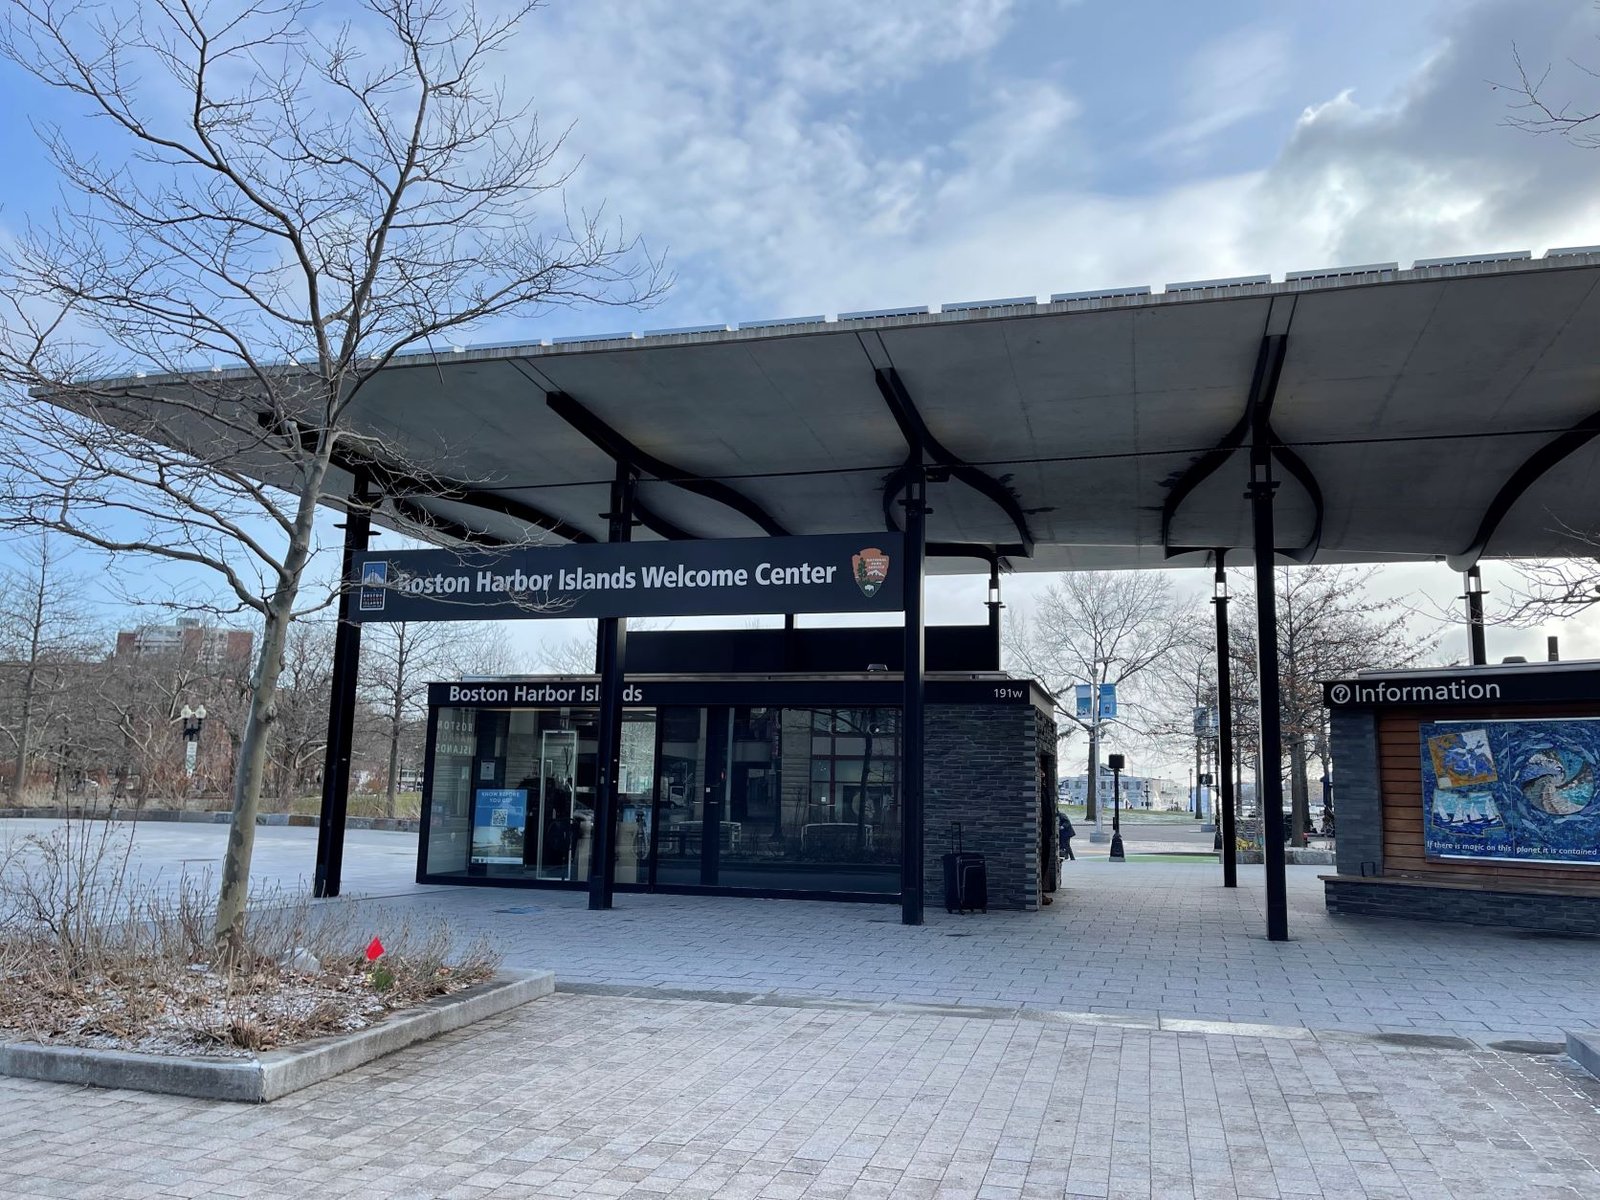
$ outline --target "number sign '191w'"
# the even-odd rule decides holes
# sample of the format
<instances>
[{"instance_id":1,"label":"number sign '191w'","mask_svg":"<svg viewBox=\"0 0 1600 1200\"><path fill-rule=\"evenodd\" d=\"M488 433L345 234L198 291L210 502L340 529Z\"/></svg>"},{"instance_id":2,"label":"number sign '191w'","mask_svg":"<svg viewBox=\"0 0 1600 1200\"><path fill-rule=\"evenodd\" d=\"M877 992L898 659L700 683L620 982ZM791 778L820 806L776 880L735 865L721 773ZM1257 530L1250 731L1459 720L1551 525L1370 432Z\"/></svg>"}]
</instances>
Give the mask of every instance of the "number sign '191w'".
<instances>
[{"instance_id":1,"label":"number sign '191w'","mask_svg":"<svg viewBox=\"0 0 1600 1200\"><path fill-rule=\"evenodd\" d=\"M904 608L903 537L896 532L801 537L574 545L486 550L375 551L358 557L350 617L362 622L895 611Z\"/></svg>"}]
</instances>

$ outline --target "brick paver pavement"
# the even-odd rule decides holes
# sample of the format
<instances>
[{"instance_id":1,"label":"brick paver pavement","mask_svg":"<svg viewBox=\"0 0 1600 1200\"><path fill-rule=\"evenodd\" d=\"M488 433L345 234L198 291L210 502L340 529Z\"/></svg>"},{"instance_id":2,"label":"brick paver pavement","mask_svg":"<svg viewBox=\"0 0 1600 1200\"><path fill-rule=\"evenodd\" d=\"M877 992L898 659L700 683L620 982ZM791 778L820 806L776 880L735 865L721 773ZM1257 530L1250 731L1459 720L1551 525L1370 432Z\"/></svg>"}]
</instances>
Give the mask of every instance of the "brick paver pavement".
<instances>
[{"instance_id":1,"label":"brick paver pavement","mask_svg":"<svg viewBox=\"0 0 1600 1200\"><path fill-rule=\"evenodd\" d=\"M935 907L921 929L900 926L898 907L708 897L619 895L613 912L590 913L582 894L461 888L362 903L375 932L402 913L442 914L459 930L483 930L513 965L552 968L561 981L1073 1011L1140 1019L1201 1018L1349 1031L1449 1034L1488 1044L1507 1038L1561 1041L1564 1030L1600 1027L1600 939L1541 937L1513 931L1328 915L1315 867L1290 867L1290 942L1265 941L1262 867L1241 867L1239 889L1223 889L1216 864L1108 863L1070 863L1067 887L1042 912L952 916Z\"/></svg>"},{"instance_id":2,"label":"brick paver pavement","mask_svg":"<svg viewBox=\"0 0 1600 1200\"><path fill-rule=\"evenodd\" d=\"M414 882L416 835L351 830L346 847L346 891L389 898L362 901L375 932L402 914L442 915L460 932L484 931L512 965L552 969L566 982L1108 1013L1132 1020L1196 1018L1345 1030L1456 1035L1487 1045L1508 1038L1560 1041L1565 1030L1600 1028L1600 940L1433 923L1329 916L1316 866L1289 867L1290 943L1265 942L1262 867L1240 867L1240 888L1224 890L1216 862L1111 864L1102 859L1070 863L1056 903L1040 912L950 917L934 904L922 929L904 929L894 906L620 894L611 913L589 913L582 893L471 888L419 888ZM226 827L151 823L139 828L133 861L142 879L173 879L218 862ZM303 892L310 873L316 830L301 828L259 828L254 879ZM48 826L44 822L0 821L0 841ZM1131 851L1164 829L1129 827Z\"/></svg>"},{"instance_id":3,"label":"brick paver pavement","mask_svg":"<svg viewBox=\"0 0 1600 1200\"><path fill-rule=\"evenodd\" d=\"M1490 1052L1397 1047L1354 1035L1272 1039L1094 1026L1025 1017L866 1012L829 1004L742 1004L561 993L259 1108L0 1078L0 1195L19 1197L676 1197L691 1200L897 1200L1091 1197L1582 1198L1600 1196L1600 1083L1561 1060Z\"/></svg>"}]
</instances>

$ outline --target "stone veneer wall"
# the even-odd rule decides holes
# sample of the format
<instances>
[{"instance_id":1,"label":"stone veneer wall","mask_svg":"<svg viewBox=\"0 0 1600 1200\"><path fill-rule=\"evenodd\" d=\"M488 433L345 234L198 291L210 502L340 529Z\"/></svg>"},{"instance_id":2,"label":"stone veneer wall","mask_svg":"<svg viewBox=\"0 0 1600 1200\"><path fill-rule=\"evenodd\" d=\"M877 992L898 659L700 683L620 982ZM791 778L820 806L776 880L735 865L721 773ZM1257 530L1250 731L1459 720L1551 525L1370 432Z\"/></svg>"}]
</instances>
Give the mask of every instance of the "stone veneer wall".
<instances>
[{"instance_id":1,"label":"stone veneer wall","mask_svg":"<svg viewBox=\"0 0 1600 1200\"><path fill-rule=\"evenodd\" d=\"M1553 933L1600 935L1600 897L1575 895L1502 892L1371 879L1325 879L1326 908L1331 913L1436 921L1478 926L1503 927Z\"/></svg>"},{"instance_id":2,"label":"stone veneer wall","mask_svg":"<svg viewBox=\"0 0 1600 1200\"><path fill-rule=\"evenodd\" d=\"M1334 711L1331 715L1330 751L1334 766L1336 829L1335 849L1338 874L1353 876L1383 874L1383 821L1376 719L1372 710Z\"/></svg>"},{"instance_id":3,"label":"stone veneer wall","mask_svg":"<svg viewBox=\"0 0 1600 1200\"><path fill-rule=\"evenodd\" d=\"M1055 739L1050 721L1031 706L967 706L929 705L926 712L924 828L925 832L925 906L931 913L944 908L942 856L951 849L951 822L962 823L964 849L986 854L989 906L996 909L1035 910L1040 904L1040 802L1038 770L1041 731L1049 737L1044 750L1053 756Z\"/></svg>"}]
</instances>

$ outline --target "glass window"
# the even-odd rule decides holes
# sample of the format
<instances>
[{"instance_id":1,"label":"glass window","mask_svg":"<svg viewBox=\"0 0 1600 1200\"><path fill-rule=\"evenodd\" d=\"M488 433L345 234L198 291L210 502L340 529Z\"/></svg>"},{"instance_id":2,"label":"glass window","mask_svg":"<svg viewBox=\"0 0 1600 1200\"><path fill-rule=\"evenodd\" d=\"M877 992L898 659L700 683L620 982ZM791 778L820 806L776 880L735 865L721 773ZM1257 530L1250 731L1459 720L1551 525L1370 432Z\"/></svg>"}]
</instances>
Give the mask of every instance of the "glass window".
<instances>
[{"instance_id":1,"label":"glass window","mask_svg":"<svg viewBox=\"0 0 1600 1200\"><path fill-rule=\"evenodd\" d=\"M468 863L471 822L469 809L472 789L472 772L477 749L476 710L463 708L441 708L437 712L429 810L428 848L425 869L430 874L465 872Z\"/></svg>"}]
</instances>

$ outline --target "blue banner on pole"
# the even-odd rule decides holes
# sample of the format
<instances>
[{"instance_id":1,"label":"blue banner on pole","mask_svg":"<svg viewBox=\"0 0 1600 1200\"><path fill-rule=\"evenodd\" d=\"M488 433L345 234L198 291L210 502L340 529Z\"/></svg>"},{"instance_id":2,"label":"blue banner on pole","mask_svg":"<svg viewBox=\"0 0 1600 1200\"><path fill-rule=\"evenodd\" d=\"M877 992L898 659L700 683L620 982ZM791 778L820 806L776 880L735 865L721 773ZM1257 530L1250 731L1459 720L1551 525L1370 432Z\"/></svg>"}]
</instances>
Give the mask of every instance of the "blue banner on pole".
<instances>
[{"instance_id":1,"label":"blue banner on pole","mask_svg":"<svg viewBox=\"0 0 1600 1200\"><path fill-rule=\"evenodd\" d=\"M1100 719L1105 720L1115 719L1117 715L1117 706L1116 685L1111 683L1102 683L1100 687Z\"/></svg>"},{"instance_id":2,"label":"blue banner on pole","mask_svg":"<svg viewBox=\"0 0 1600 1200\"><path fill-rule=\"evenodd\" d=\"M1079 719L1086 720L1092 719L1092 695L1090 685L1080 684L1075 686L1075 714Z\"/></svg>"}]
</instances>

